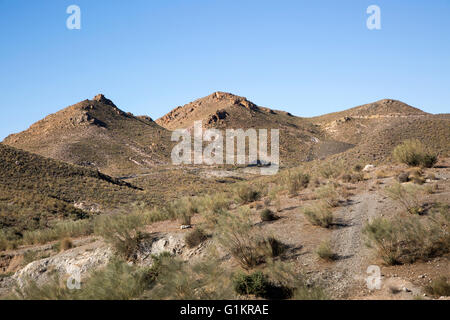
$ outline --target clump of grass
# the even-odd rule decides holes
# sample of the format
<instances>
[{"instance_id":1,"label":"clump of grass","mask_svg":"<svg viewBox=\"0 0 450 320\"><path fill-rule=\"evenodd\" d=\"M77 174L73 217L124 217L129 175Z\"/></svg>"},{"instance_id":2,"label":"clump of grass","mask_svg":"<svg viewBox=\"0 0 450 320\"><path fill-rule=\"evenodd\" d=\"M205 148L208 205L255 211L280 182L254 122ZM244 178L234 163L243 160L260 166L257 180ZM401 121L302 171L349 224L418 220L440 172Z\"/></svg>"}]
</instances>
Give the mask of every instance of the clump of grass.
<instances>
[{"instance_id":1,"label":"clump of grass","mask_svg":"<svg viewBox=\"0 0 450 320\"><path fill-rule=\"evenodd\" d=\"M432 281L430 285L425 288L426 292L431 295L434 296L450 296L450 283L447 277L440 277L439 279Z\"/></svg>"},{"instance_id":2,"label":"clump of grass","mask_svg":"<svg viewBox=\"0 0 450 320\"><path fill-rule=\"evenodd\" d=\"M307 188L310 181L310 177L308 174L304 174L304 173L299 172L288 176L288 186L289 194L292 196L296 196L300 190Z\"/></svg>"},{"instance_id":3,"label":"clump of grass","mask_svg":"<svg viewBox=\"0 0 450 320\"><path fill-rule=\"evenodd\" d=\"M318 202L303 209L303 212L311 224L325 228L329 228L333 222L333 215L332 211L330 207L327 203L323 202Z\"/></svg>"},{"instance_id":4,"label":"clump of grass","mask_svg":"<svg viewBox=\"0 0 450 320\"><path fill-rule=\"evenodd\" d=\"M284 245L273 237L265 237L257 226L254 226L249 217L249 211L245 209L241 209L237 214L232 214L228 213L221 216L216 229L216 235L219 243L241 266L244 270L249 270L267 261L267 258L280 255L284 249Z\"/></svg>"},{"instance_id":5,"label":"clump of grass","mask_svg":"<svg viewBox=\"0 0 450 320\"><path fill-rule=\"evenodd\" d=\"M160 266L157 281L152 289L143 295L143 299L160 300L228 300L235 298L233 291L231 280L231 276L229 272L220 267L220 263L210 256L209 260L200 261L194 264L189 264L174 258L170 259L164 259Z\"/></svg>"},{"instance_id":6,"label":"clump of grass","mask_svg":"<svg viewBox=\"0 0 450 320\"><path fill-rule=\"evenodd\" d=\"M265 222L269 221L273 221L277 219L277 217L270 209L266 208L267 209L262 210L260 214L261 221Z\"/></svg>"},{"instance_id":7,"label":"clump of grass","mask_svg":"<svg viewBox=\"0 0 450 320\"><path fill-rule=\"evenodd\" d=\"M450 236L449 232L450 214L446 209L433 212L427 217L411 216L397 217L392 220L381 218L374 219L372 222L366 225L363 231L367 238L369 247L375 247L381 257L387 265L391 265L409 263L419 260L426 260L450 252Z\"/></svg>"},{"instance_id":8,"label":"clump of grass","mask_svg":"<svg viewBox=\"0 0 450 320\"><path fill-rule=\"evenodd\" d=\"M54 276L50 281L43 285L39 285L33 281L29 281L22 287L16 289L13 298L24 300L127 300L140 297L145 291L150 288L154 280L149 277L149 270L145 268L139 268L131 265L119 259L112 259L105 267L95 271L82 283L80 290L69 290L64 279Z\"/></svg>"},{"instance_id":9,"label":"clump of grass","mask_svg":"<svg viewBox=\"0 0 450 320\"><path fill-rule=\"evenodd\" d=\"M143 237L143 234L137 230L142 224L142 216L132 214L128 215L124 214L120 214L116 215L99 217L95 222L95 234L104 238L106 242L111 244L119 256L125 259L131 259L135 253L139 244Z\"/></svg>"},{"instance_id":10,"label":"clump of grass","mask_svg":"<svg viewBox=\"0 0 450 320\"><path fill-rule=\"evenodd\" d=\"M337 256L332 249L329 241L323 241L319 246L316 251L317 255L322 259L328 261L333 261L337 259Z\"/></svg>"},{"instance_id":11,"label":"clump of grass","mask_svg":"<svg viewBox=\"0 0 450 320\"><path fill-rule=\"evenodd\" d=\"M192 248L196 247L202 243L207 240L207 236L204 231L200 228L196 228L190 232L186 234L185 238L185 242L188 247L188 248Z\"/></svg>"},{"instance_id":12,"label":"clump of grass","mask_svg":"<svg viewBox=\"0 0 450 320\"><path fill-rule=\"evenodd\" d=\"M433 167L437 161L437 155L432 153L428 151L424 144L420 140L414 139L409 139L411 140L406 140L401 144L396 147L393 151L393 156L396 161L407 164L409 166L421 166L429 168Z\"/></svg>"},{"instance_id":13,"label":"clump of grass","mask_svg":"<svg viewBox=\"0 0 450 320\"><path fill-rule=\"evenodd\" d=\"M87 219L85 220L69 221L65 221L59 222L50 228L24 232L22 242L24 244L41 244L61 239L67 237L79 237L91 235L93 232L93 224L94 224L92 219Z\"/></svg>"},{"instance_id":14,"label":"clump of grass","mask_svg":"<svg viewBox=\"0 0 450 320\"><path fill-rule=\"evenodd\" d=\"M384 191L387 196L401 204L408 213L413 214L423 214L423 209L421 205L421 200L420 202L422 190L418 186L412 185L403 185L399 183L395 183L390 186L385 188Z\"/></svg>"},{"instance_id":15,"label":"clump of grass","mask_svg":"<svg viewBox=\"0 0 450 320\"><path fill-rule=\"evenodd\" d=\"M237 195L239 202L243 204L250 203L254 202L260 199L262 195L261 191L257 190L257 189L250 185L246 185L241 187L237 189Z\"/></svg>"},{"instance_id":16,"label":"clump of grass","mask_svg":"<svg viewBox=\"0 0 450 320\"><path fill-rule=\"evenodd\" d=\"M168 205L163 209L167 212L166 215L174 217L179 220L181 225L191 225L191 220L194 214L199 212L198 206L195 200L191 198L183 198L180 200L178 200Z\"/></svg>"},{"instance_id":17,"label":"clump of grass","mask_svg":"<svg viewBox=\"0 0 450 320\"><path fill-rule=\"evenodd\" d=\"M286 250L286 245L279 240L273 236L269 237L263 241L262 245L266 246L268 250L268 255L273 258L281 256Z\"/></svg>"},{"instance_id":18,"label":"clump of grass","mask_svg":"<svg viewBox=\"0 0 450 320\"><path fill-rule=\"evenodd\" d=\"M403 183L405 183L409 181L409 173L405 172L401 172L397 177L398 182Z\"/></svg>"},{"instance_id":19,"label":"clump of grass","mask_svg":"<svg viewBox=\"0 0 450 320\"><path fill-rule=\"evenodd\" d=\"M329 184L324 186L320 187L315 190L315 194L317 199L321 199L327 203L330 207L335 207L339 206L339 195L335 188L333 184Z\"/></svg>"},{"instance_id":20,"label":"clump of grass","mask_svg":"<svg viewBox=\"0 0 450 320\"><path fill-rule=\"evenodd\" d=\"M59 244L59 250L61 251L65 251L70 249L73 248L74 245L71 239L69 238L65 238L61 240Z\"/></svg>"},{"instance_id":21,"label":"clump of grass","mask_svg":"<svg viewBox=\"0 0 450 320\"><path fill-rule=\"evenodd\" d=\"M250 269L263 262L264 258L258 245L259 238L253 229L253 225L249 217L249 212L242 208L238 213L233 215L229 213L222 215L218 221L216 230L218 241L238 262L244 269Z\"/></svg>"}]
</instances>

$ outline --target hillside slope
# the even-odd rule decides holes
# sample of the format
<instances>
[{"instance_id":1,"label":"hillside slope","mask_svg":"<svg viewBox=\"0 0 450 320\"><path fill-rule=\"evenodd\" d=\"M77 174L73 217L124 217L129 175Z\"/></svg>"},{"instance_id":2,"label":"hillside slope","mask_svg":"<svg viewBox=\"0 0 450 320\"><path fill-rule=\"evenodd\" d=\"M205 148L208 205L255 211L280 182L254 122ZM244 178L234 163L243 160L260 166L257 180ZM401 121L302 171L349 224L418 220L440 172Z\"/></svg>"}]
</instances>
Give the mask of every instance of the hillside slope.
<instances>
[{"instance_id":1,"label":"hillside slope","mask_svg":"<svg viewBox=\"0 0 450 320\"><path fill-rule=\"evenodd\" d=\"M145 194L136 187L105 175L97 171L46 158L4 145L0 143L0 229L11 235L20 236L24 230L32 230L45 227L54 220L67 219L79 219L84 218L93 213L107 212L133 202L142 200Z\"/></svg>"},{"instance_id":2,"label":"hillside slope","mask_svg":"<svg viewBox=\"0 0 450 320\"><path fill-rule=\"evenodd\" d=\"M66 108L32 125L28 130L8 136L3 142L8 145L48 157L79 165L98 169L107 174L114 175L123 175L147 170L159 164L167 163L170 155L170 133L165 129L159 126L148 117L136 117L119 109L109 100L102 95L98 95L92 100L86 100Z\"/></svg>"}]
</instances>

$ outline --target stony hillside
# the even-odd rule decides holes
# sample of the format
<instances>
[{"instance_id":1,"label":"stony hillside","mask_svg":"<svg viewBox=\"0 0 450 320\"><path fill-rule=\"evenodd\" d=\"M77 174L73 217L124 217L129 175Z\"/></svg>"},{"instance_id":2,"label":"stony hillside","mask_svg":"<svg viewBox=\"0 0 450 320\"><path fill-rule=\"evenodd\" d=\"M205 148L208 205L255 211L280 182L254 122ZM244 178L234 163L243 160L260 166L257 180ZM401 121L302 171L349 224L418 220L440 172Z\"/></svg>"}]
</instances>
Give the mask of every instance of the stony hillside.
<instances>
[{"instance_id":1,"label":"stony hillside","mask_svg":"<svg viewBox=\"0 0 450 320\"><path fill-rule=\"evenodd\" d=\"M73 165L33 154L0 144L0 228L9 235L20 237L23 231L44 228L54 220L67 219L81 219L95 213L108 212L125 204L131 204L144 198L144 192L133 186L105 175L95 170Z\"/></svg>"},{"instance_id":2,"label":"stony hillside","mask_svg":"<svg viewBox=\"0 0 450 320\"><path fill-rule=\"evenodd\" d=\"M443 155L448 155L450 151L450 124L448 115L432 115L399 101L387 99L342 111L311 118L312 122L320 126L326 137L354 145L355 147L335 157L358 161L363 159L369 161L388 159L394 147L405 140L413 138L421 140L432 150Z\"/></svg>"},{"instance_id":3,"label":"stony hillside","mask_svg":"<svg viewBox=\"0 0 450 320\"><path fill-rule=\"evenodd\" d=\"M136 117L129 113L125 113L102 95L98 95L92 100L86 100L66 108L34 124L27 130L20 133L11 135L4 140L5 144L48 157L79 165L98 169L107 174L116 175L123 175L147 170L159 164L167 163L171 152L169 131L159 126L148 117L142 116Z\"/></svg>"},{"instance_id":4,"label":"stony hillside","mask_svg":"<svg viewBox=\"0 0 450 320\"><path fill-rule=\"evenodd\" d=\"M230 93L216 92L208 96L176 108L156 121L160 125L170 130L183 128L191 129L195 121L201 120L205 128L234 129L242 128L269 129L280 129L280 154L282 164L288 164L300 161L307 161L316 158L318 154L328 155L347 150L351 145L324 138L321 128L307 119L294 116L287 112L275 110L269 108L258 106L244 97L237 96ZM321 148L323 143L327 144L325 148Z\"/></svg>"}]
</instances>

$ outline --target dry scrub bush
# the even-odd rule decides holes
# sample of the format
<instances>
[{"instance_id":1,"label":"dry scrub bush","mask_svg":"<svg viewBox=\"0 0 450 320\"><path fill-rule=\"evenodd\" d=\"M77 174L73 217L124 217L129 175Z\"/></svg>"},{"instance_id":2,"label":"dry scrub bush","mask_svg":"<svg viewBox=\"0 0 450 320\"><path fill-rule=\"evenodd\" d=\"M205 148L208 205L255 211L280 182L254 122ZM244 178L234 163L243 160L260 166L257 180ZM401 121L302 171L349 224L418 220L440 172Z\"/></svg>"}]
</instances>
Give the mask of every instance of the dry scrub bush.
<instances>
[{"instance_id":1,"label":"dry scrub bush","mask_svg":"<svg viewBox=\"0 0 450 320\"><path fill-rule=\"evenodd\" d=\"M277 220L278 217L269 209L267 208L263 210L262 210L260 214L261 221L265 222Z\"/></svg>"},{"instance_id":2,"label":"dry scrub bush","mask_svg":"<svg viewBox=\"0 0 450 320\"><path fill-rule=\"evenodd\" d=\"M294 263L285 262L283 261L275 260L269 262L264 270L270 281L274 287L275 291L271 292L272 298L278 299L283 298L288 294L290 299L297 300L323 300L327 299L327 296L321 288L311 283L308 284L307 277L303 274L297 271Z\"/></svg>"},{"instance_id":3,"label":"dry scrub bush","mask_svg":"<svg viewBox=\"0 0 450 320\"><path fill-rule=\"evenodd\" d=\"M73 243L70 238L65 238L61 240L59 244L59 250L61 251L65 251L70 249L74 247Z\"/></svg>"},{"instance_id":4,"label":"dry scrub bush","mask_svg":"<svg viewBox=\"0 0 450 320\"><path fill-rule=\"evenodd\" d=\"M430 285L426 286L425 290L430 295L438 297L445 296L445 297L450 296L450 283L447 278L448 277L440 277L439 279L432 281Z\"/></svg>"},{"instance_id":5,"label":"dry scrub bush","mask_svg":"<svg viewBox=\"0 0 450 320\"><path fill-rule=\"evenodd\" d=\"M231 280L231 276L227 271L220 267L220 263L214 259L205 260L192 264L173 258L162 262L160 270L155 287L144 295L144 298L155 300L222 300L235 298L232 287Z\"/></svg>"},{"instance_id":6,"label":"dry scrub bush","mask_svg":"<svg viewBox=\"0 0 450 320\"><path fill-rule=\"evenodd\" d=\"M408 213L413 214L423 214L423 209L421 205L421 194L424 192L421 188L415 185L403 185L399 183L394 183L394 184L384 189L384 192L387 196L401 204Z\"/></svg>"},{"instance_id":7,"label":"dry scrub bush","mask_svg":"<svg viewBox=\"0 0 450 320\"><path fill-rule=\"evenodd\" d=\"M328 179L335 179L342 175L346 172L348 171L348 169L344 161L340 160L340 161L327 162L323 164L318 167L318 172L323 178Z\"/></svg>"},{"instance_id":8,"label":"dry scrub bush","mask_svg":"<svg viewBox=\"0 0 450 320\"><path fill-rule=\"evenodd\" d=\"M332 251L331 245L329 241L323 241L319 246L316 251L317 255L322 259L328 261L332 261L336 260L337 257L333 250Z\"/></svg>"},{"instance_id":9,"label":"dry scrub bush","mask_svg":"<svg viewBox=\"0 0 450 320\"><path fill-rule=\"evenodd\" d=\"M140 241L141 241L143 236L137 229L142 226L142 217L138 215L132 214L128 215L124 214L116 214L118 215L104 216L96 219L94 228L95 234L101 236L107 242L112 245L118 255L125 259L130 259L136 251Z\"/></svg>"},{"instance_id":10,"label":"dry scrub bush","mask_svg":"<svg viewBox=\"0 0 450 320\"><path fill-rule=\"evenodd\" d=\"M420 140L414 139L405 140L401 145L398 145L393 151L393 156L396 161L407 164L409 166L421 166L429 168L433 167L437 161L437 155L432 153L428 151L424 144Z\"/></svg>"},{"instance_id":11,"label":"dry scrub bush","mask_svg":"<svg viewBox=\"0 0 450 320\"><path fill-rule=\"evenodd\" d=\"M23 287L17 287L12 298L23 300L128 300L138 298L153 285L154 280L151 276L152 272L152 268L138 268L118 259L112 259L105 267L95 271L87 278L83 280L80 290L68 290L65 279L54 276L50 281L43 285L39 285L31 281L27 281Z\"/></svg>"},{"instance_id":12,"label":"dry scrub bush","mask_svg":"<svg viewBox=\"0 0 450 320\"><path fill-rule=\"evenodd\" d=\"M413 216L409 216L397 217L391 220L380 218L375 219L370 223L366 225L363 231L367 238L367 243L369 247L375 247L379 254L386 264L391 265L407 263L412 263L418 260L427 260L433 257L442 255L450 251L450 213L447 207L442 207L425 217Z\"/></svg>"},{"instance_id":13,"label":"dry scrub bush","mask_svg":"<svg viewBox=\"0 0 450 320\"><path fill-rule=\"evenodd\" d=\"M67 237L79 237L91 235L93 232L93 219L86 219L88 220L67 221L59 222L55 224L52 228L24 232L22 242L24 244L41 244L60 239Z\"/></svg>"},{"instance_id":14,"label":"dry scrub bush","mask_svg":"<svg viewBox=\"0 0 450 320\"><path fill-rule=\"evenodd\" d=\"M325 228L329 228L333 222L333 214L331 208L326 202L320 201L303 208L303 212L311 224Z\"/></svg>"},{"instance_id":15,"label":"dry scrub bush","mask_svg":"<svg viewBox=\"0 0 450 320\"><path fill-rule=\"evenodd\" d=\"M242 208L239 212L235 214L226 213L220 217L216 230L216 234L219 244L234 257L244 270L248 270L253 268L262 263L266 262L268 257L274 257L283 252L283 244L272 237L265 237L257 226L254 226L250 219L248 210Z\"/></svg>"},{"instance_id":16,"label":"dry scrub bush","mask_svg":"<svg viewBox=\"0 0 450 320\"><path fill-rule=\"evenodd\" d=\"M186 234L185 238L185 242L188 247L188 248L192 248L196 247L202 243L207 240L208 236L205 233L201 228L197 228L193 230Z\"/></svg>"},{"instance_id":17,"label":"dry scrub bush","mask_svg":"<svg viewBox=\"0 0 450 320\"><path fill-rule=\"evenodd\" d=\"M238 188L237 187L236 193L238 202L242 204L245 204L254 202L258 200L262 197L263 193L260 189L248 184L249 185L244 185Z\"/></svg>"},{"instance_id":18,"label":"dry scrub bush","mask_svg":"<svg viewBox=\"0 0 450 320\"><path fill-rule=\"evenodd\" d=\"M327 185L320 187L315 190L315 195L317 199L320 199L324 201L331 207L335 207L339 206L339 195L337 191L335 186L331 184L327 184Z\"/></svg>"},{"instance_id":19,"label":"dry scrub bush","mask_svg":"<svg viewBox=\"0 0 450 320\"><path fill-rule=\"evenodd\" d=\"M191 219L193 215L199 212L197 202L196 204L196 199L186 197L169 204L164 208L166 215L178 219L181 225L191 225Z\"/></svg>"},{"instance_id":20,"label":"dry scrub bush","mask_svg":"<svg viewBox=\"0 0 450 320\"><path fill-rule=\"evenodd\" d=\"M307 174L300 172L299 172L292 174L290 172L287 178L287 184L289 193L291 196L295 196L299 193L298 192L308 187L308 185L310 181L310 176Z\"/></svg>"}]
</instances>

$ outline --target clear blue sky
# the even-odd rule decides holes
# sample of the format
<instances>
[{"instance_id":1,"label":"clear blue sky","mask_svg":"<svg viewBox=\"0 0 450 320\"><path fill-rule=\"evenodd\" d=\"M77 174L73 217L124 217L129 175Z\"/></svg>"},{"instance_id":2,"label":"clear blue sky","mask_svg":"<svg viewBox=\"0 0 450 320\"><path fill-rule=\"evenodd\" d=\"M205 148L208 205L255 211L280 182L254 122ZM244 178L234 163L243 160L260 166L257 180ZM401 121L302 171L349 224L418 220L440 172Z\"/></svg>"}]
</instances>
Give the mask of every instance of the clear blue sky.
<instances>
[{"instance_id":1,"label":"clear blue sky","mask_svg":"<svg viewBox=\"0 0 450 320\"><path fill-rule=\"evenodd\" d=\"M398 99L432 113L450 112L450 0L421 1L411 0L312 0L308 1L224 0L69 0L0 0L0 113L0 140L10 133L21 131L48 114L102 92L122 109L137 114L146 114L156 119L173 108L216 91L226 91L245 96L259 105L285 110L300 116L312 116L339 110L385 98ZM366 27L366 9L372 3L381 7L382 30L369 31ZM67 30L66 25L66 9L71 3L81 7L81 30Z\"/></svg>"}]
</instances>

